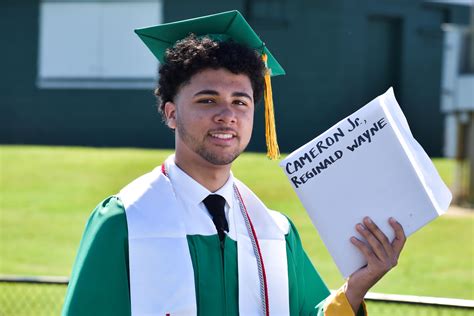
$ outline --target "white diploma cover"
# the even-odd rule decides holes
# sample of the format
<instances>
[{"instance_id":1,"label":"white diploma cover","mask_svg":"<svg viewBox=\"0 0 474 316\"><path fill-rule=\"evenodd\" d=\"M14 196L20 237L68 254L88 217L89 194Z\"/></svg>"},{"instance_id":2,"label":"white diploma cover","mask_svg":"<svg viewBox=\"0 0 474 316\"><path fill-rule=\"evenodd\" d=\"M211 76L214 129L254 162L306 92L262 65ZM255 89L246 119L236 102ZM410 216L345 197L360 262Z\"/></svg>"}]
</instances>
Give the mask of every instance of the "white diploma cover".
<instances>
[{"instance_id":1,"label":"white diploma cover","mask_svg":"<svg viewBox=\"0 0 474 316\"><path fill-rule=\"evenodd\" d=\"M407 237L442 214L448 209L452 196L426 153L413 137L391 87L386 93L378 97L322 134L289 155L280 164L343 276L347 277L355 271L367 264L362 254L350 241L352 235L364 240L355 230L355 225L360 222L368 215L392 241L395 233L387 221L392 216L403 226Z\"/></svg>"}]
</instances>

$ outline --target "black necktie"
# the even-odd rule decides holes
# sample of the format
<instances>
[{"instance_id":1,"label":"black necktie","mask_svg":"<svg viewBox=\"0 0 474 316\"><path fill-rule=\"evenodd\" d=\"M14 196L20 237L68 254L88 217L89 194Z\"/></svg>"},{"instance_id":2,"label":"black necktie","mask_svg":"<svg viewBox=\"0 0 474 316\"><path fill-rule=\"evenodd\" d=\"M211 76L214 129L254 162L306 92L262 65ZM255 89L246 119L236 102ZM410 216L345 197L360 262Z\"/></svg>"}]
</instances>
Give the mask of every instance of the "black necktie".
<instances>
[{"instance_id":1,"label":"black necktie","mask_svg":"<svg viewBox=\"0 0 474 316\"><path fill-rule=\"evenodd\" d=\"M225 207L225 200L221 195L211 194L204 199L203 202L208 210L216 227L220 241L224 240L225 235L224 231L228 232L229 228L228 227L228 223L225 216L224 205Z\"/></svg>"}]
</instances>

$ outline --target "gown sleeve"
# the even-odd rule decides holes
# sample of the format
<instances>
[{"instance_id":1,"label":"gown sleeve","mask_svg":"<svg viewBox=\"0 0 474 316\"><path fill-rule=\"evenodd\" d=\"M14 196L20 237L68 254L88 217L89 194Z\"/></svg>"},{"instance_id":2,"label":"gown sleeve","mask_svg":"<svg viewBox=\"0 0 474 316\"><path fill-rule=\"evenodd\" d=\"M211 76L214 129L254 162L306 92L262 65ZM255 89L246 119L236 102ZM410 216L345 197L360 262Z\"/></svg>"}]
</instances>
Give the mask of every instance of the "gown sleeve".
<instances>
[{"instance_id":1,"label":"gown sleeve","mask_svg":"<svg viewBox=\"0 0 474 316\"><path fill-rule=\"evenodd\" d=\"M128 260L128 241L126 217L123 205L117 197L109 197L97 206L92 213L86 225L73 268L62 312L62 316L85 315L108 315L127 316L131 314L129 289Z\"/></svg>"},{"instance_id":2,"label":"gown sleeve","mask_svg":"<svg viewBox=\"0 0 474 316\"><path fill-rule=\"evenodd\" d=\"M289 219L290 225L290 229L287 238L287 249L290 253L291 261L288 265L293 264L296 276L297 289L290 291L290 301L298 301L297 312L293 306L290 315L339 316L353 316L355 315L345 295L343 287L337 291L332 295L317 271L312 264L309 258L304 250L298 233L293 223ZM357 316L363 316L368 314L364 302L358 311ZM298 297L294 297L296 292Z\"/></svg>"}]
</instances>

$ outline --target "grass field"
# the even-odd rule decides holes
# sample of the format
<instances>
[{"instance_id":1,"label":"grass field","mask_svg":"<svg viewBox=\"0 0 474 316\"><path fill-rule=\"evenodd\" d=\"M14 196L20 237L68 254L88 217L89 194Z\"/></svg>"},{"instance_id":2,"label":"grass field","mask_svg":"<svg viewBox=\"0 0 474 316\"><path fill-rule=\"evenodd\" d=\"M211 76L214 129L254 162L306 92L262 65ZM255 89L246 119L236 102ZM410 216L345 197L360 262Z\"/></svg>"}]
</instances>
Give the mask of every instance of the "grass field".
<instances>
[{"instance_id":1,"label":"grass field","mask_svg":"<svg viewBox=\"0 0 474 316\"><path fill-rule=\"evenodd\" d=\"M105 197L115 193L133 179L160 164L172 152L160 150L126 149L109 149L50 147L0 146L0 153L0 217L0 274L39 275L69 275L85 223L91 210ZM398 267L383 279L372 291L376 292L474 299L474 215L460 216L443 216L415 234L409 239ZM331 288L339 288L343 281L297 198L277 163L268 160L261 154L248 153L239 158L233 168L234 174L250 186L269 206L290 216L298 228L306 249L321 274ZM453 161L434 159L435 164L448 185L452 182Z\"/></svg>"}]
</instances>

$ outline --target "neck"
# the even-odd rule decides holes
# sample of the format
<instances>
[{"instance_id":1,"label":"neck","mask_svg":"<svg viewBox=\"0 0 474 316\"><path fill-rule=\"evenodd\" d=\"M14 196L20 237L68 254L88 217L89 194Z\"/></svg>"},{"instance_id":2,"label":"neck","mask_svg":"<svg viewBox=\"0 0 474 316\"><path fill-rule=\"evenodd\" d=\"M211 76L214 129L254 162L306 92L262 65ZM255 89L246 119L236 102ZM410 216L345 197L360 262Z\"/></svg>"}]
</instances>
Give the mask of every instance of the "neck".
<instances>
[{"instance_id":1,"label":"neck","mask_svg":"<svg viewBox=\"0 0 474 316\"><path fill-rule=\"evenodd\" d=\"M177 151L175 154L175 161L176 165L192 178L203 186L210 191L214 192L221 188L227 181L230 175L231 164L225 165L215 165L208 162L200 157L200 159L186 159L183 155L182 157Z\"/></svg>"}]
</instances>

